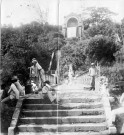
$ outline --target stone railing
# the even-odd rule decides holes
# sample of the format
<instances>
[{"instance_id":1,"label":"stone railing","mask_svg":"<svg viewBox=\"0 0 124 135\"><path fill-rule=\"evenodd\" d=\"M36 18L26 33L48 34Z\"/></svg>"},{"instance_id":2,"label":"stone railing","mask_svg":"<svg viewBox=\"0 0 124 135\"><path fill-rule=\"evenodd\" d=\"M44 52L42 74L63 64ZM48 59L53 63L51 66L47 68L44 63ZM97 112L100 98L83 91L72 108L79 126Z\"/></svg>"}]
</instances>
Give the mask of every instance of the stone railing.
<instances>
[{"instance_id":1,"label":"stone railing","mask_svg":"<svg viewBox=\"0 0 124 135\"><path fill-rule=\"evenodd\" d=\"M78 82L79 82L83 85L86 86L90 86L91 82L91 78L88 74L88 70L86 70L86 71L77 76L77 78ZM79 81L79 80L80 80L81 81Z\"/></svg>"},{"instance_id":2,"label":"stone railing","mask_svg":"<svg viewBox=\"0 0 124 135\"><path fill-rule=\"evenodd\" d=\"M92 78L87 74L85 74L82 79L83 84L86 85L90 86Z\"/></svg>"},{"instance_id":3,"label":"stone railing","mask_svg":"<svg viewBox=\"0 0 124 135\"><path fill-rule=\"evenodd\" d=\"M108 86L108 78L104 77L106 76L102 76L100 77L99 78L99 89L101 93L102 97L102 100L105 112L107 124L108 124L109 132L110 134L114 134L118 131L116 131L116 127L113 125L114 126L110 126L112 122L111 120L113 119L111 118L112 114L111 116L112 112L110 102L109 100L110 98Z\"/></svg>"},{"instance_id":4,"label":"stone railing","mask_svg":"<svg viewBox=\"0 0 124 135\"><path fill-rule=\"evenodd\" d=\"M46 82L46 80L48 80L52 83L50 84L57 84L57 79L56 75L48 73L45 73L45 77L44 77Z\"/></svg>"},{"instance_id":5,"label":"stone railing","mask_svg":"<svg viewBox=\"0 0 124 135\"><path fill-rule=\"evenodd\" d=\"M8 129L8 135L17 135L15 133L17 130L17 125L19 121L19 117L21 112L22 105L24 100L24 98L20 98L17 103L14 111L10 125Z\"/></svg>"},{"instance_id":6,"label":"stone railing","mask_svg":"<svg viewBox=\"0 0 124 135\"><path fill-rule=\"evenodd\" d=\"M102 100L105 112L107 124L108 124L109 132L111 134L115 134L116 132L116 128L114 125L113 127L109 125L113 122L111 122L112 118L111 119L112 114L111 116L112 112L110 102L109 100L110 98L108 86L108 78L104 77L106 76L101 76L100 71L100 66L97 66L97 68L98 72L96 77L95 80L95 89L96 91L100 91L102 98Z\"/></svg>"},{"instance_id":7,"label":"stone railing","mask_svg":"<svg viewBox=\"0 0 124 135\"><path fill-rule=\"evenodd\" d=\"M81 83L85 86L89 86L90 88L91 84L92 79L90 75L89 77L89 72L87 69L86 71L82 73L78 76L78 80L80 80L80 84ZM95 67L97 68L97 76L95 78L95 87L96 91L99 91L100 87L99 83L100 85L99 81L100 83L99 77L100 79L100 67L99 66Z\"/></svg>"}]
</instances>

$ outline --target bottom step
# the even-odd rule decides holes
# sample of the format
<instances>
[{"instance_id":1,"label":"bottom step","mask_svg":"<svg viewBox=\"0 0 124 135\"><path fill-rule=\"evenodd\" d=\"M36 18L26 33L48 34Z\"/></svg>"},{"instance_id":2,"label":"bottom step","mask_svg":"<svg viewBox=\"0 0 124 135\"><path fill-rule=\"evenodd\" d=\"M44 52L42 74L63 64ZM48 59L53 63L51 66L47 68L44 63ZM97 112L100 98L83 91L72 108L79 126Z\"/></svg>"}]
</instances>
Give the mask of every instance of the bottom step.
<instances>
[{"instance_id":1,"label":"bottom step","mask_svg":"<svg viewBox=\"0 0 124 135\"><path fill-rule=\"evenodd\" d=\"M16 135L109 135L109 131L107 129L106 131L96 132L40 132L38 133L34 132L36 133L32 132L21 132Z\"/></svg>"},{"instance_id":2,"label":"bottom step","mask_svg":"<svg viewBox=\"0 0 124 135\"><path fill-rule=\"evenodd\" d=\"M107 126L106 123L101 123L95 124L97 123L93 124L95 123L88 123L86 124L68 124L58 125L60 124L56 125L46 125L48 124L41 125L29 124L23 125L19 125L18 127L18 131L21 132L87 132L91 131L96 132L107 130Z\"/></svg>"}]
</instances>

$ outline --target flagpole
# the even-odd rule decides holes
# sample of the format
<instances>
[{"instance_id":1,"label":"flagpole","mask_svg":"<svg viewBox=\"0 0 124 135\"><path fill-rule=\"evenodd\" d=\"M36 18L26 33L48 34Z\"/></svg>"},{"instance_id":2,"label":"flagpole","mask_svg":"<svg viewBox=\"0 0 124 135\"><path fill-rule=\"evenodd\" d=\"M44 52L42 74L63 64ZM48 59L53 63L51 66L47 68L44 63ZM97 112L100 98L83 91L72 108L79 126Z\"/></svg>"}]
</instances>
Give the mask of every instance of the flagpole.
<instances>
[{"instance_id":1,"label":"flagpole","mask_svg":"<svg viewBox=\"0 0 124 135\"><path fill-rule=\"evenodd\" d=\"M60 76L59 67L60 69L59 64L60 64L59 61L59 36L58 38L58 42L57 40L58 44L57 57L57 83L59 83L59 78ZM59 8L60 0L57 0L57 20L58 30L58 34L59 32Z\"/></svg>"}]
</instances>

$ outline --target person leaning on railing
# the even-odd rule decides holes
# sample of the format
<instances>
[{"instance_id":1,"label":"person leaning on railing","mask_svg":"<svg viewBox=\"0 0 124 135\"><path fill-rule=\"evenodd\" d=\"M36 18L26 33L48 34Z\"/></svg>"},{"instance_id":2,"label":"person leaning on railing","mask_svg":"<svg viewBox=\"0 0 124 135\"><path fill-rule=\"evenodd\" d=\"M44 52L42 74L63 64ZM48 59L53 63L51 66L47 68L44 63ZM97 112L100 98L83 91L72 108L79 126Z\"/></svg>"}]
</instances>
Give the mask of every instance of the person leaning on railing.
<instances>
[{"instance_id":1,"label":"person leaning on railing","mask_svg":"<svg viewBox=\"0 0 124 135\"><path fill-rule=\"evenodd\" d=\"M89 75L91 78L91 86L90 90L93 90L91 89L95 90L95 76L96 78L98 71L97 73L97 68L96 68L94 63L91 63L91 67L89 69Z\"/></svg>"}]
</instances>

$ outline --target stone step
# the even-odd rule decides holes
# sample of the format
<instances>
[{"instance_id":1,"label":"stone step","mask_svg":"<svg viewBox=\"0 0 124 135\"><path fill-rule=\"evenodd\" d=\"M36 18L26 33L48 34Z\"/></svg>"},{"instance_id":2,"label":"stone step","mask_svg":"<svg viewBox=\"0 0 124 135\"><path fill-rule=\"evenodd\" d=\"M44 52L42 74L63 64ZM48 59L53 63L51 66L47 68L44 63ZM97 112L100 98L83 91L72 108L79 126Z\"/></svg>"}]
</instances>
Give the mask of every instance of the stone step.
<instances>
[{"instance_id":1,"label":"stone step","mask_svg":"<svg viewBox=\"0 0 124 135\"><path fill-rule=\"evenodd\" d=\"M97 108L93 109L77 109L63 110L22 110L22 116L30 117L34 117L36 116L41 117L45 117L50 116L48 117L52 116L50 117L55 116L62 116L60 117L65 116L75 116L90 115L97 115L104 114L104 110L101 108Z\"/></svg>"},{"instance_id":2,"label":"stone step","mask_svg":"<svg viewBox=\"0 0 124 135\"><path fill-rule=\"evenodd\" d=\"M97 102L101 101L101 98L99 97L100 98L96 97L84 97L80 98L76 97L75 98L69 97L62 97L64 98L60 99L60 103L84 103L93 102Z\"/></svg>"},{"instance_id":3,"label":"stone step","mask_svg":"<svg viewBox=\"0 0 124 135\"><path fill-rule=\"evenodd\" d=\"M20 132L16 134L18 135L109 135L109 131L107 130L103 131L95 132Z\"/></svg>"},{"instance_id":4,"label":"stone step","mask_svg":"<svg viewBox=\"0 0 124 135\"><path fill-rule=\"evenodd\" d=\"M28 98L30 99L25 99L23 102L23 104L50 104L50 100L46 99L36 98Z\"/></svg>"},{"instance_id":5,"label":"stone step","mask_svg":"<svg viewBox=\"0 0 124 135\"><path fill-rule=\"evenodd\" d=\"M59 125L61 124L54 125L50 125L46 124L42 125L28 124L22 125L18 125L17 128L19 132L83 132L92 131L94 132L103 131L107 129L107 124L105 123L89 123L83 124L85 123L79 124L75 123L77 124L65 124Z\"/></svg>"},{"instance_id":6,"label":"stone step","mask_svg":"<svg viewBox=\"0 0 124 135\"><path fill-rule=\"evenodd\" d=\"M96 98L101 98L101 93L97 92L93 92L92 94L92 91L85 92L79 91L81 92L71 91L65 91L67 92L61 91L63 92L59 91L61 92L57 92L57 95L59 98L64 97L68 97L77 98L75 97L80 98L82 97L93 98L91 97Z\"/></svg>"},{"instance_id":7,"label":"stone step","mask_svg":"<svg viewBox=\"0 0 124 135\"><path fill-rule=\"evenodd\" d=\"M55 116L57 117L28 117L20 118L19 123L25 124L29 124L33 123L38 125L41 124L66 124L81 123L100 123L105 122L106 119L104 115L97 115L93 116L89 115L91 116L75 116L59 117Z\"/></svg>"},{"instance_id":8,"label":"stone step","mask_svg":"<svg viewBox=\"0 0 124 135\"><path fill-rule=\"evenodd\" d=\"M77 89L72 90L74 89L68 89L64 88L63 90L57 90L57 93L70 93L81 94L79 93L85 94L89 94L90 93L91 94L92 92L92 95L100 95L100 92L98 91L89 90Z\"/></svg>"},{"instance_id":9,"label":"stone step","mask_svg":"<svg viewBox=\"0 0 124 135\"><path fill-rule=\"evenodd\" d=\"M89 97L81 96L83 97L78 97L74 96L76 97L66 96L67 97L63 96L65 97L59 97L59 101L61 101L58 103L83 103L87 102L85 103L92 102L97 102L101 101L101 97ZM31 98L33 99L29 98L31 99L26 99L24 100L24 104L42 104L49 103L49 101L46 101L46 98L45 100L40 98L35 99Z\"/></svg>"},{"instance_id":10,"label":"stone step","mask_svg":"<svg viewBox=\"0 0 124 135\"><path fill-rule=\"evenodd\" d=\"M49 109L47 110L51 109L49 110L58 109L56 110L61 109L77 109L75 108L79 109L84 108L89 109L93 108L91 109L95 108L99 108L103 107L103 104L101 102L97 102L95 103L67 103L59 105L57 104L24 104L23 109L28 109L32 110L30 109L35 110L41 110L39 109L44 110L46 110Z\"/></svg>"}]
</instances>

